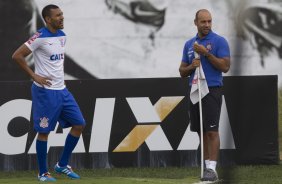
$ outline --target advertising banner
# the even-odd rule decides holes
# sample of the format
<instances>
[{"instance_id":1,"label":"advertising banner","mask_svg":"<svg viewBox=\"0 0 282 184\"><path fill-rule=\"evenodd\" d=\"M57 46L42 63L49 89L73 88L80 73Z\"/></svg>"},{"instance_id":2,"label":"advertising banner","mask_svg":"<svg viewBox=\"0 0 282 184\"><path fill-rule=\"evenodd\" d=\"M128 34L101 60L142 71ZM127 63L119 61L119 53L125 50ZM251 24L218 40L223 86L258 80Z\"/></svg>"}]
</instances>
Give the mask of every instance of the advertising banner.
<instances>
[{"instance_id":1,"label":"advertising banner","mask_svg":"<svg viewBox=\"0 0 282 184\"><path fill-rule=\"evenodd\" d=\"M67 86L78 102L87 124L70 160L70 165L77 168L143 167L192 166L199 166L199 139L196 133L190 131L188 108L188 84L187 79L175 78L147 78L145 79L111 79L89 80L74 80L66 81ZM277 76L238 76L238 77L224 77L224 92L220 124L221 147L219 165L247 164L279 164L278 135L278 117ZM37 168L35 146L36 134L33 130L31 92L31 82L23 81L21 82L0 82L0 170L26 170ZM50 167L54 166L60 156L67 135L69 130L56 127L55 131L50 133L48 144L48 163Z\"/></svg>"}]
</instances>

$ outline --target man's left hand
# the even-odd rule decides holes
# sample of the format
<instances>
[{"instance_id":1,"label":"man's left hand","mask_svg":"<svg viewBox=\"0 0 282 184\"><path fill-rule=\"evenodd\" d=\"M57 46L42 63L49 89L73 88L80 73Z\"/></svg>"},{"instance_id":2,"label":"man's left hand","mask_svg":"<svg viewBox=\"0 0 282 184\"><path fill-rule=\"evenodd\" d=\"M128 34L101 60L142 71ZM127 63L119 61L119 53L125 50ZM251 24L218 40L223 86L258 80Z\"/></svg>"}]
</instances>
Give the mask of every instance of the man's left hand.
<instances>
[{"instance_id":1,"label":"man's left hand","mask_svg":"<svg viewBox=\"0 0 282 184\"><path fill-rule=\"evenodd\" d=\"M193 46L194 51L195 51L200 54L203 55L207 55L208 53L208 51L204 46L197 43L196 42Z\"/></svg>"}]
</instances>

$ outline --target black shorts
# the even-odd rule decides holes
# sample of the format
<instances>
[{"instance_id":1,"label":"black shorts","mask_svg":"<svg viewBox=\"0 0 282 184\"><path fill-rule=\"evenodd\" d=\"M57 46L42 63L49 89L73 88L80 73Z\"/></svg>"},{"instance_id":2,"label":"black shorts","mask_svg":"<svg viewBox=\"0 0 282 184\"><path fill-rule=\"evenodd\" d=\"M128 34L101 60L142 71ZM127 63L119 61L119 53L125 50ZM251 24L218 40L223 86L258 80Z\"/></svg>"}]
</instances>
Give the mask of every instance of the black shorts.
<instances>
[{"instance_id":1,"label":"black shorts","mask_svg":"<svg viewBox=\"0 0 282 184\"><path fill-rule=\"evenodd\" d=\"M222 100L223 91L222 87L209 87L209 92L202 100L202 107L203 127L203 132L210 131L218 131L219 126L219 122L221 110ZM191 131L196 132L200 132L200 126L199 103L193 104L189 99L189 113L191 125L190 127Z\"/></svg>"}]
</instances>

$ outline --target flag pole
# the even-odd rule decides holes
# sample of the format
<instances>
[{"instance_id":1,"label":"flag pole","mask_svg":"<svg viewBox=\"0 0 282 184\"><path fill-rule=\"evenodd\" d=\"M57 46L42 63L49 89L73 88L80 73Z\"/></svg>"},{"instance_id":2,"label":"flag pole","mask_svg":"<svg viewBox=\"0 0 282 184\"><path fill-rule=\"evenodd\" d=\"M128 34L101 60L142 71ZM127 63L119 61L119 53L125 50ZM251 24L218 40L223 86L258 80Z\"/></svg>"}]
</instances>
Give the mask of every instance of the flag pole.
<instances>
[{"instance_id":1,"label":"flag pole","mask_svg":"<svg viewBox=\"0 0 282 184\"><path fill-rule=\"evenodd\" d=\"M202 111L201 90L201 81L200 74L200 70L199 68L197 71L198 80L197 84L198 86L198 90L199 104L199 108L200 124L200 137L201 153L201 178L203 178L204 166L204 154L203 137L203 128ZM200 66L198 67L200 68Z\"/></svg>"}]
</instances>

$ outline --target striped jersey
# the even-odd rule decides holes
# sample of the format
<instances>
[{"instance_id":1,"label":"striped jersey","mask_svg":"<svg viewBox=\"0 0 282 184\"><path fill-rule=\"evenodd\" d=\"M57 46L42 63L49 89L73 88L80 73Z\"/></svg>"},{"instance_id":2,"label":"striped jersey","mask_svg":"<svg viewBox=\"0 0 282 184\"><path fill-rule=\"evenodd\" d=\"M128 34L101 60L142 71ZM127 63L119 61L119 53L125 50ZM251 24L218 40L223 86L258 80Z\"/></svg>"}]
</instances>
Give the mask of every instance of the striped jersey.
<instances>
[{"instance_id":1,"label":"striped jersey","mask_svg":"<svg viewBox=\"0 0 282 184\"><path fill-rule=\"evenodd\" d=\"M64 64L66 36L63 31L59 30L55 33L50 32L46 26L37 31L25 44L33 53L33 55L35 66L35 73L43 77L47 77L51 79L52 86L44 86L45 88L50 89L60 90L65 88L64 77ZM33 82L38 86L42 87L39 83Z\"/></svg>"}]
</instances>

